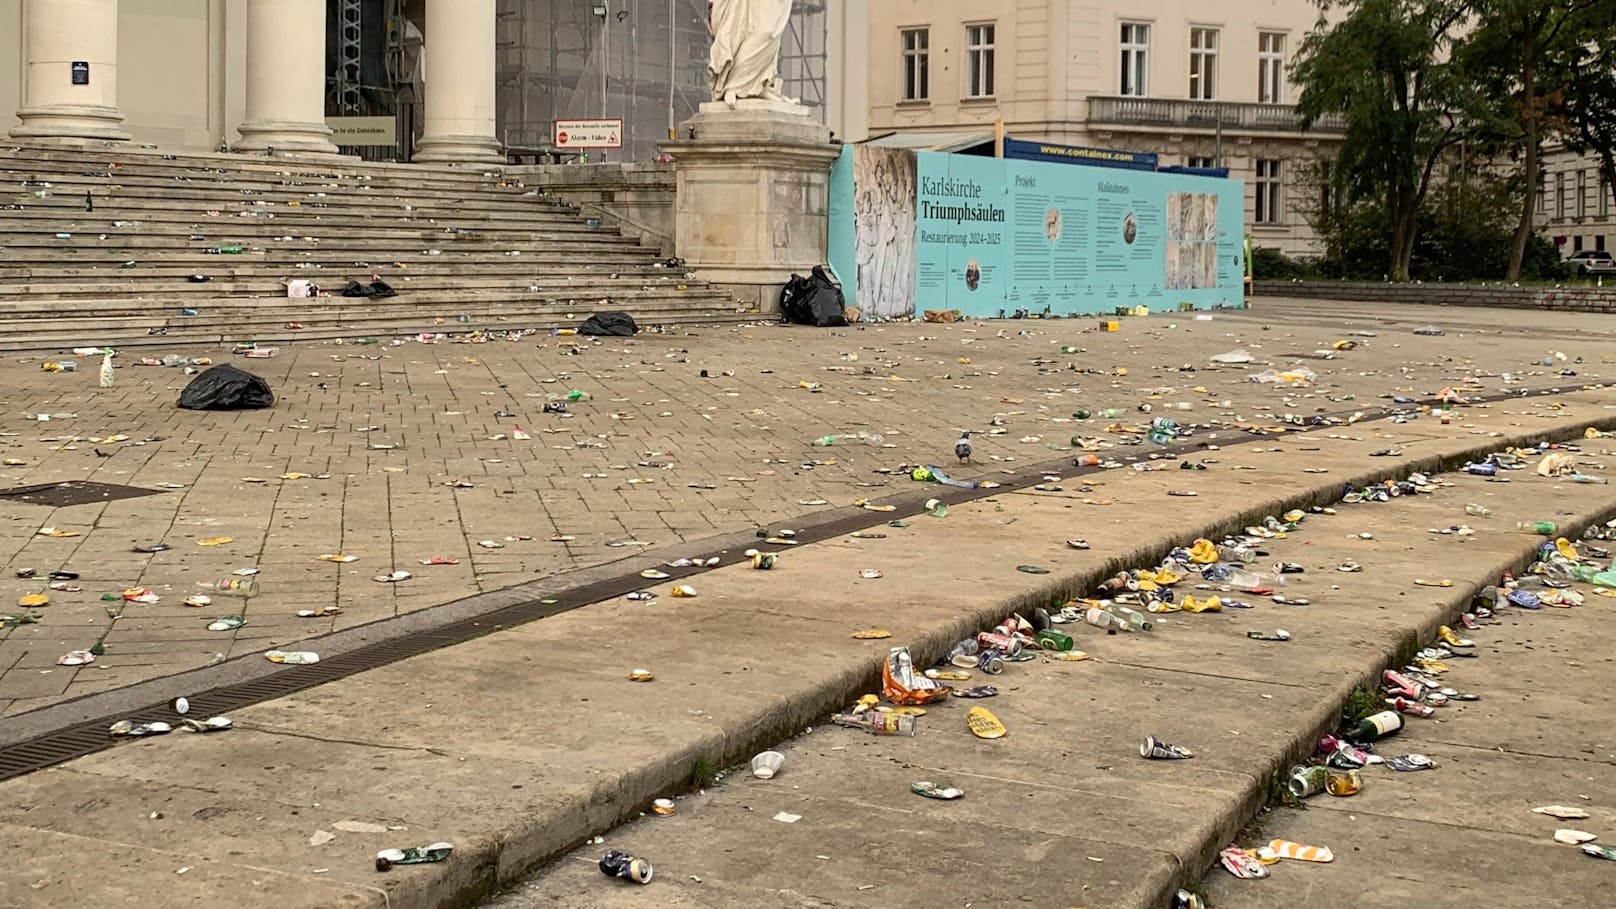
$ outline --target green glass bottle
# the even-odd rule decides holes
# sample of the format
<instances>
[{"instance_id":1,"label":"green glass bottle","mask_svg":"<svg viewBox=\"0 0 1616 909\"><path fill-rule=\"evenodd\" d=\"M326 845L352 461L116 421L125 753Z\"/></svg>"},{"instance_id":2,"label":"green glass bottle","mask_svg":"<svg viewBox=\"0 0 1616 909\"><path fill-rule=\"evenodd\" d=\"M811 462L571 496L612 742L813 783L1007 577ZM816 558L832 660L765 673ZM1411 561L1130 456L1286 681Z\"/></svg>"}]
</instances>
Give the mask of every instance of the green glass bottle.
<instances>
[{"instance_id":1,"label":"green glass bottle","mask_svg":"<svg viewBox=\"0 0 1616 909\"><path fill-rule=\"evenodd\" d=\"M1394 711L1387 710L1377 713L1365 718L1343 735L1347 740L1358 743L1377 741L1395 734L1403 728L1403 721L1401 715Z\"/></svg>"}]
</instances>

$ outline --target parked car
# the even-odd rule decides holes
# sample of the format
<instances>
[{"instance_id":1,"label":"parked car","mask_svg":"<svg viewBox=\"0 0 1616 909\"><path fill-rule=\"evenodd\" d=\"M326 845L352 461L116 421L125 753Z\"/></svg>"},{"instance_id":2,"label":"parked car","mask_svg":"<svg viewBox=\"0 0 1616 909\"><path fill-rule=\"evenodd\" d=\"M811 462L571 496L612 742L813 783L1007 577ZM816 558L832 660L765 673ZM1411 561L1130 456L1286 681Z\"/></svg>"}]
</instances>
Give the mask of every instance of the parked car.
<instances>
[{"instance_id":1,"label":"parked car","mask_svg":"<svg viewBox=\"0 0 1616 909\"><path fill-rule=\"evenodd\" d=\"M1584 250L1572 254L1565 262L1572 267L1577 275L1587 276L1594 275L1616 275L1616 259L1610 251Z\"/></svg>"}]
</instances>

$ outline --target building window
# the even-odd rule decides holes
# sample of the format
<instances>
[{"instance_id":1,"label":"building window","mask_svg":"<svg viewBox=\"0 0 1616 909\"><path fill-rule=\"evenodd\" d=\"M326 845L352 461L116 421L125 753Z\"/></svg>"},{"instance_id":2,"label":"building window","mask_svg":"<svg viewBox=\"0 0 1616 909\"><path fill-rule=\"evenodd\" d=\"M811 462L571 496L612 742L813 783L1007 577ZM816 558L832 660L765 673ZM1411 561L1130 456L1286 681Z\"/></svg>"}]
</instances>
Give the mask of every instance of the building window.
<instances>
[{"instance_id":1,"label":"building window","mask_svg":"<svg viewBox=\"0 0 1616 909\"><path fill-rule=\"evenodd\" d=\"M1609 206L1611 195L1611 186L1604 174L1601 174L1599 181L1599 193L1598 212L1600 217L1606 217L1609 213Z\"/></svg>"},{"instance_id":2,"label":"building window","mask_svg":"<svg viewBox=\"0 0 1616 909\"><path fill-rule=\"evenodd\" d=\"M1256 165L1255 197L1256 207L1254 222L1260 224L1280 224L1281 204L1281 164L1280 160L1258 159Z\"/></svg>"},{"instance_id":3,"label":"building window","mask_svg":"<svg viewBox=\"0 0 1616 909\"><path fill-rule=\"evenodd\" d=\"M1190 76L1189 95L1191 100L1214 100L1216 96L1218 30L1209 28L1192 28L1190 34Z\"/></svg>"},{"instance_id":4,"label":"building window","mask_svg":"<svg viewBox=\"0 0 1616 909\"><path fill-rule=\"evenodd\" d=\"M1258 53L1259 75L1258 102L1272 104L1284 103L1284 51L1285 35L1281 33L1267 32L1260 32Z\"/></svg>"},{"instance_id":5,"label":"building window","mask_svg":"<svg viewBox=\"0 0 1616 909\"><path fill-rule=\"evenodd\" d=\"M1564 172L1555 174L1555 200L1556 212L1555 216L1558 221L1566 218L1566 181Z\"/></svg>"},{"instance_id":6,"label":"building window","mask_svg":"<svg viewBox=\"0 0 1616 909\"><path fill-rule=\"evenodd\" d=\"M1586 217L1586 211L1587 171L1579 169L1576 175L1576 200L1575 204L1576 216L1579 220Z\"/></svg>"},{"instance_id":7,"label":"building window","mask_svg":"<svg viewBox=\"0 0 1616 909\"><path fill-rule=\"evenodd\" d=\"M995 24L966 25L967 98L987 98L994 96L995 56Z\"/></svg>"},{"instance_id":8,"label":"building window","mask_svg":"<svg viewBox=\"0 0 1616 909\"><path fill-rule=\"evenodd\" d=\"M1122 23L1121 27L1120 44L1121 51L1120 94L1124 96L1143 97L1147 96L1148 74L1147 63L1149 28L1148 24Z\"/></svg>"},{"instance_id":9,"label":"building window","mask_svg":"<svg viewBox=\"0 0 1616 909\"><path fill-rule=\"evenodd\" d=\"M1195 156L1189 156L1187 159L1187 166L1193 168L1212 168L1215 166L1213 157Z\"/></svg>"},{"instance_id":10,"label":"building window","mask_svg":"<svg viewBox=\"0 0 1616 909\"><path fill-rule=\"evenodd\" d=\"M1573 237L1573 253L1583 251L1583 238L1580 234Z\"/></svg>"},{"instance_id":11,"label":"building window","mask_svg":"<svg viewBox=\"0 0 1616 909\"><path fill-rule=\"evenodd\" d=\"M1595 247L1597 251L1606 251L1606 236L1602 234L1595 237Z\"/></svg>"},{"instance_id":12,"label":"building window","mask_svg":"<svg viewBox=\"0 0 1616 909\"><path fill-rule=\"evenodd\" d=\"M1541 181L1537 188L1536 195L1536 209L1539 214L1547 214L1547 192L1546 187Z\"/></svg>"},{"instance_id":13,"label":"building window","mask_svg":"<svg viewBox=\"0 0 1616 909\"><path fill-rule=\"evenodd\" d=\"M919 28L917 29L906 29L901 32L904 84L902 101L924 101L929 99L929 29Z\"/></svg>"}]
</instances>

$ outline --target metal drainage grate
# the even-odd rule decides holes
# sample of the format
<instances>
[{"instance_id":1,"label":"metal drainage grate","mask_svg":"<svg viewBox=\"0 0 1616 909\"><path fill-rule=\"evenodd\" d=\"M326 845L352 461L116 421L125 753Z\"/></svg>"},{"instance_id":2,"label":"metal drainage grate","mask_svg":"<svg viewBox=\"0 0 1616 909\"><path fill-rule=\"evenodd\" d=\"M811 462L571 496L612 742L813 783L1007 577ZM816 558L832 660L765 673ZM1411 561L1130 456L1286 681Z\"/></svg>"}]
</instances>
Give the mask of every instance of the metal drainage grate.
<instances>
[{"instance_id":1,"label":"metal drainage grate","mask_svg":"<svg viewBox=\"0 0 1616 909\"><path fill-rule=\"evenodd\" d=\"M71 481L55 484L43 484L0 490L0 501L10 501L49 507L60 507L105 502L157 494L161 491L130 486L80 481Z\"/></svg>"}]
</instances>

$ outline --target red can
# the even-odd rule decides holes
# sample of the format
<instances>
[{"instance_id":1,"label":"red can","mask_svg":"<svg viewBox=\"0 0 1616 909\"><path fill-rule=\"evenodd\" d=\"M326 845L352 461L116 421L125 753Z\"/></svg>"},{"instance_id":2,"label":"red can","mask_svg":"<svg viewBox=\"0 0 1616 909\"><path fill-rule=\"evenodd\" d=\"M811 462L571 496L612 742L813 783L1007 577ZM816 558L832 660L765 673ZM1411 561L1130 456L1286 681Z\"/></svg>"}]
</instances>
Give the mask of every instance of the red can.
<instances>
[{"instance_id":1,"label":"red can","mask_svg":"<svg viewBox=\"0 0 1616 909\"><path fill-rule=\"evenodd\" d=\"M977 637L979 647L984 650L997 650L1010 655L1018 655L1023 648L1021 641L1012 636L990 632L981 632Z\"/></svg>"}]
</instances>

